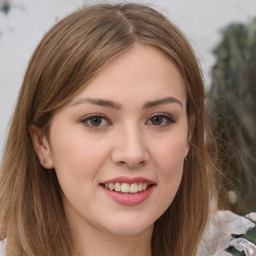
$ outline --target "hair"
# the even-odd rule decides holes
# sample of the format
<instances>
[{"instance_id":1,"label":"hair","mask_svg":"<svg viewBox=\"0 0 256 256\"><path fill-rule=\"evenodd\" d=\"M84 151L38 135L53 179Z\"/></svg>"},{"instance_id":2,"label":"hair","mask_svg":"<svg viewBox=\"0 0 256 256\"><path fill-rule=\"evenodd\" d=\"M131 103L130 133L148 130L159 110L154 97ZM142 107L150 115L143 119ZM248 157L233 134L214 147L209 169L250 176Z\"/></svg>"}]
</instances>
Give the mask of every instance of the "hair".
<instances>
[{"instance_id":1,"label":"hair","mask_svg":"<svg viewBox=\"0 0 256 256\"><path fill-rule=\"evenodd\" d=\"M179 30L164 16L152 8L137 4L121 4L115 5L101 4L84 8L63 19L52 28L42 39L30 60L18 98L10 128L1 165L0 192L0 240L7 238L6 255L69 256L75 254L68 224L65 215L61 198L61 190L54 170L47 170L42 167L34 150L28 128L32 124L40 128L47 134L53 114L82 90L109 61L137 44L151 45L161 50L175 63L185 82L187 95L187 117L194 116L195 121L190 149L184 168L184 172L180 186L174 200L162 216L155 222L151 246L153 256L176 256L195 255L208 218L210 195L214 194L212 170L213 166L207 145L210 140L206 125L205 102L205 92L200 69L196 58L187 40Z\"/></svg>"}]
</instances>

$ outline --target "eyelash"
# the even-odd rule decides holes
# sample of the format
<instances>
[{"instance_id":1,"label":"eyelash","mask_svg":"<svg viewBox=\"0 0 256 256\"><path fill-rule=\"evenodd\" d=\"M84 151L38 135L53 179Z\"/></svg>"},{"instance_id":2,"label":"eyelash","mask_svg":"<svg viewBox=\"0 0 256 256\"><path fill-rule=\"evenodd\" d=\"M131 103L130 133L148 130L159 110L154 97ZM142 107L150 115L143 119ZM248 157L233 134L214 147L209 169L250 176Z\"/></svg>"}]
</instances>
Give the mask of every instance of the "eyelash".
<instances>
[{"instance_id":1,"label":"eyelash","mask_svg":"<svg viewBox=\"0 0 256 256\"><path fill-rule=\"evenodd\" d=\"M96 128L96 129L101 127L108 126L112 125L112 124L105 115L101 114L92 114L88 116L87 116L83 119L80 121L88 127L92 128ZM176 122L170 115L166 114L155 114L149 118L146 123L147 125L150 121L150 125L152 125L158 127L164 127ZM93 119L97 119L95 118L99 118L98 122L99 121L100 121L99 125L92 125ZM160 124L153 124L152 122L154 118L159 118ZM108 123L102 125L102 121L104 120ZM164 122L165 119L165 124L161 124ZM95 121L97 120L93 120Z\"/></svg>"},{"instance_id":2,"label":"eyelash","mask_svg":"<svg viewBox=\"0 0 256 256\"><path fill-rule=\"evenodd\" d=\"M81 121L82 123L91 128L96 128L104 126L106 126L106 125L101 125L102 121L103 120L107 121L108 124L107 125L108 126L111 125L110 121L108 119L105 115L99 114L92 114L88 116L87 116L83 119ZM94 118L100 118L101 122L99 125L93 125L92 122Z\"/></svg>"},{"instance_id":3,"label":"eyelash","mask_svg":"<svg viewBox=\"0 0 256 256\"><path fill-rule=\"evenodd\" d=\"M151 125L159 127L163 127L167 126L176 122L170 115L166 114L158 113L160 114L155 114L151 117L149 119L147 122L148 123L150 121L152 123L152 120L155 118L160 118L161 122L161 124L152 124ZM165 124L162 124L162 121L165 120Z\"/></svg>"}]
</instances>

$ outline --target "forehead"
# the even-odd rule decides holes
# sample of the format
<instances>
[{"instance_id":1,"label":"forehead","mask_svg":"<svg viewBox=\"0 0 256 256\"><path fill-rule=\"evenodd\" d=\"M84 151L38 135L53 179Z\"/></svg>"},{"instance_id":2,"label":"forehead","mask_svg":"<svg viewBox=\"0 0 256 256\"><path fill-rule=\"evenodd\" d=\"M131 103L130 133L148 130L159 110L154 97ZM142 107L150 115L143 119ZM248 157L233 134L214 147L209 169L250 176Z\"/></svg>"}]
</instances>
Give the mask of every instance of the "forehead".
<instances>
[{"instance_id":1,"label":"forehead","mask_svg":"<svg viewBox=\"0 0 256 256\"><path fill-rule=\"evenodd\" d=\"M130 99L144 101L153 100L169 96L175 97L185 104L186 100L186 92L184 80L177 68L171 59L159 49L153 46L138 44L127 50L113 59L102 68L91 82L73 99L71 103L84 97L94 97L106 99L113 98L118 102L123 103Z\"/></svg>"}]
</instances>

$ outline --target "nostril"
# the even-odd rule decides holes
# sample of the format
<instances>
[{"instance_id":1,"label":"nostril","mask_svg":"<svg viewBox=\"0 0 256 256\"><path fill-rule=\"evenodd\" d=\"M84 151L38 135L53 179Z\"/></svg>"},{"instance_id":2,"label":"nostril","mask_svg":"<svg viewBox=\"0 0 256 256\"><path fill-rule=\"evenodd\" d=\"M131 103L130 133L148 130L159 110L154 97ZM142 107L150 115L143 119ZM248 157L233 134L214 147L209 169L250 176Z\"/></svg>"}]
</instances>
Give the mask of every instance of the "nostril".
<instances>
[{"instance_id":1,"label":"nostril","mask_svg":"<svg viewBox=\"0 0 256 256\"><path fill-rule=\"evenodd\" d=\"M130 168L144 165L144 164L150 160L149 154L145 148L133 148L126 146L128 147L119 148L121 147L115 147L113 151L112 152L111 157L114 163L121 166L125 166L130 167Z\"/></svg>"},{"instance_id":2,"label":"nostril","mask_svg":"<svg viewBox=\"0 0 256 256\"><path fill-rule=\"evenodd\" d=\"M124 166L128 166L130 168L139 167L145 164L146 161L142 160L144 161L119 161L118 164Z\"/></svg>"}]
</instances>

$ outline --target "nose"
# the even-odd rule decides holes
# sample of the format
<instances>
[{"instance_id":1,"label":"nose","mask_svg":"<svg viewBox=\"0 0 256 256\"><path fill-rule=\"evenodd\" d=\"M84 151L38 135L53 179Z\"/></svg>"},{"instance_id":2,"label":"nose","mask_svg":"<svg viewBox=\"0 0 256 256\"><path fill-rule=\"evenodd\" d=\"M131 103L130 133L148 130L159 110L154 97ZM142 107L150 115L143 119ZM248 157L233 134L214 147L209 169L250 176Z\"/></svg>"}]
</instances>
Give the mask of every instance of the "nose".
<instances>
[{"instance_id":1,"label":"nose","mask_svg":"<svg viewBox=\"0 0 256 256\"><path fill-rule=\"evenodd\" d=\"M131 168L135 168L143 165L148 162L150 158L143 132L137 127L125 127L125 129L120 129L115 139L114 146L112 153L112 160L115 164Z\"/></svg>"}]
</instances>

